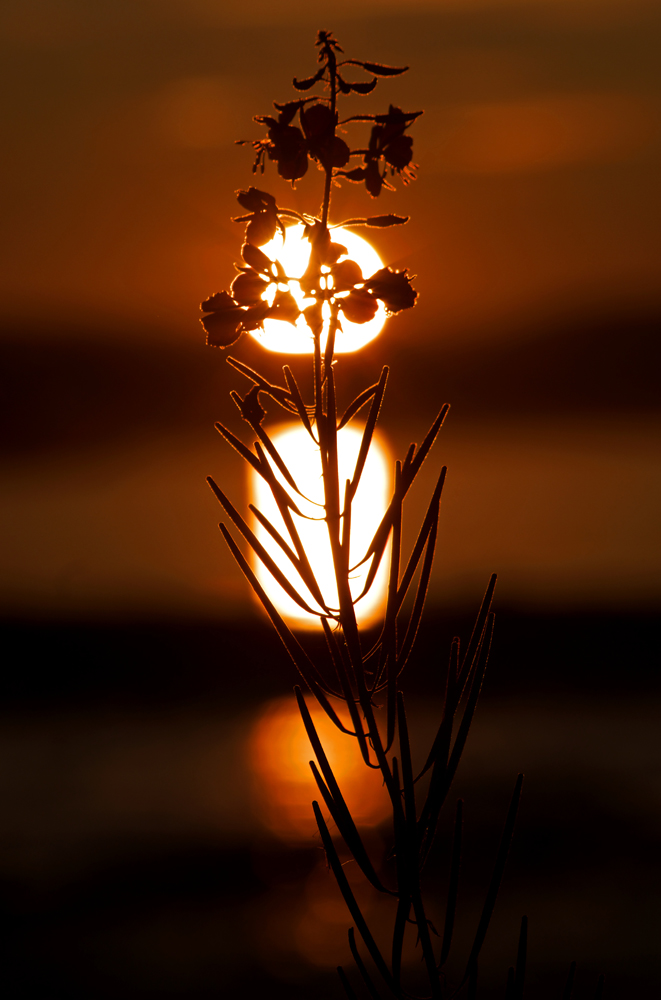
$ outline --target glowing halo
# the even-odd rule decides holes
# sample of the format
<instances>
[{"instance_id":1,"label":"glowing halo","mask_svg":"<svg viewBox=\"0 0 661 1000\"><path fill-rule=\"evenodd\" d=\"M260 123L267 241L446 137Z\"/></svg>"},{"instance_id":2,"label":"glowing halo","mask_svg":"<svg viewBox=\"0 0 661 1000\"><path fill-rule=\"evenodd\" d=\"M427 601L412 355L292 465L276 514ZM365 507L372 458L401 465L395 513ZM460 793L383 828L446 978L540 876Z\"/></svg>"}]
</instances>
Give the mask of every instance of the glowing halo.
<instances>
[{"instance_id":1,"label":"glowing halo","mask_svg":"<svg viewBox=\"0 0 661 1000\"><path fill-rule=\"evenodd\" d=\"M299 316L295 326L285 321L270 319L264 320L264 329L252 331L251 335L265 348L273 352L292 354L313 354L313 344L311 334L303 316ZM303 238L304 227L301 223L287 228L284 242L280 234L260 249L273 260L278 259L290 278L300 278L306 269L310 253L310 242ZM373 320L364 324L355 324L341 317L342 329L336 333L335 354L349 353L358 350L375 338L381 330L386 319L386 312L383 303L379 301L377 312ZM365 239L346 229L338 228L330 231L333 241L346 246L348 253L342 260L349 258L358 263L366 279L384 266L378 254ZM302 310L312 304L314 299L305 297L297 281L293 280L287 286ZM276 285L271 285L265 297L268 302L272 301L275 295ZM327 322L330 315L330 306L325 303L324 308ZM324 337L322 337L322 351L324 346Z\"/></svg>"}]
</instances>

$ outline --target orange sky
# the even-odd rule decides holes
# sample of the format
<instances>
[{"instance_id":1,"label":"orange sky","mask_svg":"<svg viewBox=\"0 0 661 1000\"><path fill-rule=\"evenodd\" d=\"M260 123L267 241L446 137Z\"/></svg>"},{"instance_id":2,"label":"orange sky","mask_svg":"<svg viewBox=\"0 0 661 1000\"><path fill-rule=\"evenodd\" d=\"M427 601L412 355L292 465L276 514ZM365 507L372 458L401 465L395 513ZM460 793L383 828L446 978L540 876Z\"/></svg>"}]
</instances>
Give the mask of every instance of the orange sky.
<instances>
[{"instance_id":1,"label":"orange sky","mask_svg":"<svg viewBox=\"0 0 661 1000\"><path fill-rule=\"evenodd\" d=\"M2 599L10 613L95 613L158 608L208 614L242 590L215 535L216 509L202 482L209 471L242 489L239 476L209 429L213 418L227 418L226 391L236 383L210 351L203 407L187 382L177 419L169 415L179 372L199 363L198 301L230 283L242 231L228 220L235 212L234 189L250 183L250 153L232 140L260 134L249 118L291 95L290 78L313 67L312 40L320 24L333 29L350 55L412 66L407 77L381 83L371 101L426 111L412 131L420 179L404 191L383 195L377 210L412 214L407 228L382 234L377 243L385 261L415 272L421 302L412 314L396 319L357 365L366 376L410 345L426 380L419 407L385 417L396 442L421 436L439 395L456 404L440 459L451 459L444 546L436 594L470 596L492 569L499 569L510 601L627 604L658 601L658 417L650 396L655 360L651 338L637 335L638 370L617 360L635 325L659 318L661 89L658 7L647 2L423 2L400 5L363 1L316 5L314 15L301 3L235 5L213 0L140 0L132 3L17 0L6 5L0 43L8 154L3 157L3 265L0 271L0 334L21 359L20 366L36 428L30 439L25 417L14 418L17 447L10 447L0 500L9 529ZM167 398L150 385L144 392L155 405L132 424L141 387L91 389L64 427L57 413L88 375L71 350L72 339L107 352L165 348L172 352ZM587 346L582 353L584 391L567 403L562 385L546 386L543 407L535 384L517 386L518 353L547 343L559 378L573 363L564 332L590 326L598 373L591 379ZM293 193L271 173L263 183L284 204L313 211L320 198L319 176L312 170ZM32 379L29 360L48 342L68 345L65 360ZM337 215L374 211L361 188L345 187L336 196ZM502 386L488 382L502 351L511 351L513 367ZM471 365L490 402L470 393ZM599 322L614 317L606 341L598 342ZM101 440L79 430L104 424ZM545 368L540 346L535 372ZM521 366L521 384L533 377Z\"/></svg>"}]
</instances>

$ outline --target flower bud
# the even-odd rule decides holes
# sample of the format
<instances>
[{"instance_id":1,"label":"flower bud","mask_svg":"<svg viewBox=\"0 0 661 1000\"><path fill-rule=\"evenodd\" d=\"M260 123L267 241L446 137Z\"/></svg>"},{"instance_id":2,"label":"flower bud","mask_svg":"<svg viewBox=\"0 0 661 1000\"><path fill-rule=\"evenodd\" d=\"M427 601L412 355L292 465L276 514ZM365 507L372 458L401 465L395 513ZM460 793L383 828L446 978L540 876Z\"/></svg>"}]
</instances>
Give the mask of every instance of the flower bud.
<instances>
[{"instance_id":1,"label":"flower bud","mask_svg":"<svg viewBox=\"0 0 661 1000\"><path fill-rule=\"evenodd\" d=\"M369 288L377 298L383 301L387 311L392 314L414 306L417 293L410 284L406 270L394 271L386 267L378 271L365 282L365 288Z\"/></svg>"},{"instance_id":2,"label":"flower bud","mask_svg":"<svg viewBox=\"0 0 661 1000\"><path fill-rule=\"evenodd\" d=\"M239 274L234 280L231 286L231 293L236 303L243 306L249 306L254 305L259 302L269 283L266 281L254 271L247 271Z\"/></svg>"},{"instance_id":3,"label":"flower bud","mask_svg":"<svg viewBox=\"0 0 661 1000\"><path fill-rule=\"evenodd\" d=\"M265 272L270 272L272 265L271 259L256 246L246 241L242 247L241 252L244 262L257 271Z\"/></svg>"},{"instance_id":4,"label":"flower bud","mask_svg":"<svg viewBox=\"0 0 661 1000\"><path fill-rule=\"evenodd\" d=\"M336 292L345 291L353 288L355 285L363 282L363 275L360 267L354 260L348 259L335 264L331 269L331 273L333 278L333 290Z\"/></svg>"},{"instance_id":5,"label":"flower bud","mask_svg":"<svg viewBox=\"0 0 661 1000\"><path fill-rule=\"evenodd\" d=\"M375 297L363 289L353 289L348 296L339 301L339 306L348 321L358 324L363 324L372 320L376 314L378 308L378 304Z\"/></svg>"},{"instance_id":6,"label":"flower bud","mask_svg":"<svg viewBox=\"0 0 661 1000\"><path fill-rule=\"evenodd\" d=\"M291 292L282 290L278 290L268 314L270 318L288 322L295 325L297 320L300 315L300 310L296 301Z\"/></svg>"},{"instance_id":7,"label":"flower bud","mask_svg":"<svg viewBox=\"0 0 661 1000\"><path fill-rule=\"evenodd\" d=\"M303 313L307 324L314 336L320 336L323 328L322 306L321 302L316 302L305 309Z\"/></svg>"},{"instance_id":8,"label":"flower bud","mask_svg":"<svg viewBox=\"0 0 661 1000\"><path fill-rule=\"evenodd\" d=\"M303 129L308 140L332 135L334 132L337 116L332 113L330 107L325 104L318 103L310 106L301 111L300 116Z\"/></svg>"},{"instance_id":9,"label":"flower bud","mask_svg":"<svg viewBox=\"0 0 661 1000\"><path fill-rule=\"evenodd\" d=\"M412 156L412 145L413 141L411 137L407 135L400 135L387 144L384 150L384 156L387 163L395 169L401 171L411 162Z\"/></svg>"},{"instance_id":10,"label":"flower bud","mask_svg":"<svg viewBox=\"0 0 661 1000\"><path fill-rule=\"evenodd\" d=\"M277 216L275 211L266 211L257 213L248 224L246 231L246 241L258 247L270 242L275 235L277 228Z\"/></svg>"},{"instance_id":11,"label":"flower bud","mask_svg":"<svg viewBox=\"0 0 661 1000\"><path fill-rule=\"evenodd\" d=\"M269 208L275 209L276 205L275 198L267 192L264 192L254 187L251 187L246 190L242 189L236 191L237 199L240 205L247 210L253 212L259 212Z\"/></svg>"},{"instance_id":12,"label":"flower bud","mask_svg":"<svg viewBox=\"0 0 661 1000\"><path fill-rule=\"evenodd\" d=\"M228 347L237 340L243 327L243 310L238 306L227 292L220 292L209 297L201 305L202 311L209 311L209 315L202 317L201 322L207 335L206 341L208 346L221 347Z\"/></svg>"}]
</instances>

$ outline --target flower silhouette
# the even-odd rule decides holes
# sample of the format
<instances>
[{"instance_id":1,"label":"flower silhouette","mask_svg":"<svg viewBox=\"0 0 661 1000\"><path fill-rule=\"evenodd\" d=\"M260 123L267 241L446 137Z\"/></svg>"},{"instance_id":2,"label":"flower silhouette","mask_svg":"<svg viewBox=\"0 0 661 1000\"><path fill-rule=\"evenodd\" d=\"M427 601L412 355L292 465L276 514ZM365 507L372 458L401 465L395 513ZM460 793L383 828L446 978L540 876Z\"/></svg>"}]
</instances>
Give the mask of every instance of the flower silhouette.
<instances>
[{"instance_id":1,"label":"flower silhouette","mask_svg":"<svg viewBox=\"0 0 661 1000\"><path fill-rule=\"evenodd\" d=\"M246 213L234 221L247 223L241 260L229 291L217 292L202 303L202 322L209 346L228 347L244 332L261 328L268 317L296 324L302 313L313 337L320 336L324 326L323 303L329 303L339 325L341 316L349 323L365 324L375 317L380 300L390 315L414 306L417 295L405 272L383 268L365 280L358 263L346 257L348 248L332 239L327 220L331 186L342 178L365 183L369 195L378 196L383 188L392 189L385 175L401 174L404 184L413 178L412 141L406 130L422 112L407 113L392 104L385 115L355 115L340 122L336 106L338 96L349 94L367 95L375 89L379 77L392 77L405 72L407 68L341 58L343 50L329 32L319 31L317 38L319 68L313 76L292 82L298 91L312 90L318 83L326 88L326 94L313 94L283 103L273 102L277 115L257 115L254 120L267 128L267 137L251 142L256 154L252 172L264 171L266 161L274 162L281 177L293 183L306 175L310 159L326 174L326 192L321 219L278 208L274 196L253 186L236 192L239 203ZM278 260L273 261L259 248L269 243L279 230L285 239L282 217L302 221L310 249L308 264L298 283L305 298L312 301L301 309L288 285L290 280ZM337 130L353 123L369 123L371 127L367 148L352 149ZM382 228L405 223L407 218L392 214L351 220L347 224ZM366 81L347 80L346 67L357 67L370 76ZM362 157L364 165L347 170L351 157Z\"/></svg>"},{"instance_id":2,"label":"flower silhouette","mask_svg":"<svg viewBox=\"0 0 661 1000\"><path fill-rule=\"evenodd\" d=\"M413 139L404 132L422 112L406 113L391 104L387 115L370 116L375 123L372 128L368 148L362 152L365 166L337 172L352 182L364 182L368 191L372 197L378 197L383 188L393 190L392 186L386 178L389 167L391 175L400 174L405 184L416 178L412 162L412 151Z\"/></svg>"},{"instance_id":3,"label":"flower silhouette","mask_svg":"<svg viewBox=\"0 0 661 1000\"><path fill-rule=\"evenodd\" d=\"M375 297L383 301L388 313L393 314L414 306L418 294L413 288L407 275L407 270L394 271L386 267L377 272L364 282L364 287L372 292Z\"/></svg>"},{"instance_id":4,"label":"flower silhouette","mask_svg":"<svg viewBox=\"0 0 661 1000\"><path fill-rule=\"evenodd\" d=\"M248 210L250 214L234 218L235 222L247 221L246 241L256 247L266 244L274 237L278 227L278 217L275 198L269 193L251 187L246 190L239 190L236 195L240 205Z\"/></svg>"}]
</instances>

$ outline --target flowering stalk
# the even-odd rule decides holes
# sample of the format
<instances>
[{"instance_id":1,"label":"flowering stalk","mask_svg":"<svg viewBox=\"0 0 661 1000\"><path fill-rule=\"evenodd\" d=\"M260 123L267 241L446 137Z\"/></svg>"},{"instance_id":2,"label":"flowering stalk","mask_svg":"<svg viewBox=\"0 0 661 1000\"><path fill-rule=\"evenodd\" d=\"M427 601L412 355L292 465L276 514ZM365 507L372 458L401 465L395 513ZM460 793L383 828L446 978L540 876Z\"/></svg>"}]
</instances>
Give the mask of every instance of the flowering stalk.
<instances>
[{"instance_id":1,"label":"flowering stalk","mask_svg":"<svg viewBox=\"0 0 661 1000\"><path fill-rule=\"evenodd\" d=\"M406 183L414 178L411 138L406 132L421 112L407 113L391 104L387 112L338 118L338 102L344 94L372 94L379 78L396 77L407 69L346 58L330 32L318 32L318 69L311 77L293 81L298 93L323 90L276 106L277 115L254 118L267 129L266 137L253 142L255 174L272 161L281 177L294 183L305 175L312 161L324 172L323 199L318 217L281 208L272 195L253 186L236 193L244 213L235 220L246 225L241 264L229 291L218 292L202 302L203 323L210 346L228 347L244 333L260 329L268 318L295 324L302 314L312 343L313 398L306 402L288 365L283 368L284 384L276 385L233 357L226 360L253 383L246 396L231 395L257 439L252 450L220 423L216 428L269 487L284 524L285 536L255 506L250 509L287 559L288 571L281 570L240 512L212 479L208 481L235 529L256 558L299 607L318 618L326 639L326 656L313 661L275 607L227 524L220 525L224 538L275 627L304 682L339 730L358 743L365 765L380 772L392 809L394 875L386 879L369 855L330 766L300 687L294 690L316 760L310 766L321 797L347 849L371 885L395 906L389 955L384 955L356 902L318 802L312 803L325 851L352 918L349 942L363 986L372 997L410 997L402 980L405 937L416 936L422 955L430 998L441 1000L464 986L475 997L478 962L510 845L523 777L518 777L484 906L462 980L451 988L443 972L452 944L461 851L462 807L457 804L444 928L435 944L420 879L468 734L486 668L493 628L491 605L496 577L491 578L465 652L456 638L451 649L444 704L435 739L417 776L413 765L400 680L416 639L430 578L446 469L441 469L414 547L405 560L402 551L402 510L409 489L433 445L449 407L443 406L420 446L412 444L403 461L396 463L392 498L358 564L350 565L352 507L365 465L385 391L388 368L339 415L333 366L336 335L345 321L362 325L373 318L381 301L390 315L414 307L417 295L406 272L383 267L367 277L332 234L337 225L381 228L406 223L406 217L388 214L330 223L331 197L335 184L362 182L373 199L389 189L396 174ZM322 591L296 526L301 490L266 429L264 397L298 420L320 451L324 492L323 513L331 549L337 596L336 606ZM302 309L291 292L285 267L261 249L293 222L301 222L310 245L309 265L298 281L305 298ZM356 617L356 606L371 589L381 563L388 562L387 601L378 640L367 650ZM351 478L341 483L338 470L338 432L369 406L358 456ZM526 936L524 919L517 963L507 995L513 1000L522 996ZM343 137L347 126L369 125L367 143L352 149ZM362 593L352 595L350 577L362 563L369 567ZM357 996L345 971L338 969L347 996ZM346 703L350 721L346 725L336 710L337 701ZM378 724L376 706L385 705L385 724ZM411 609L404 600L417 581ZM368 79L347 80L358 68Z\"/></svg>"}]
</instances>

